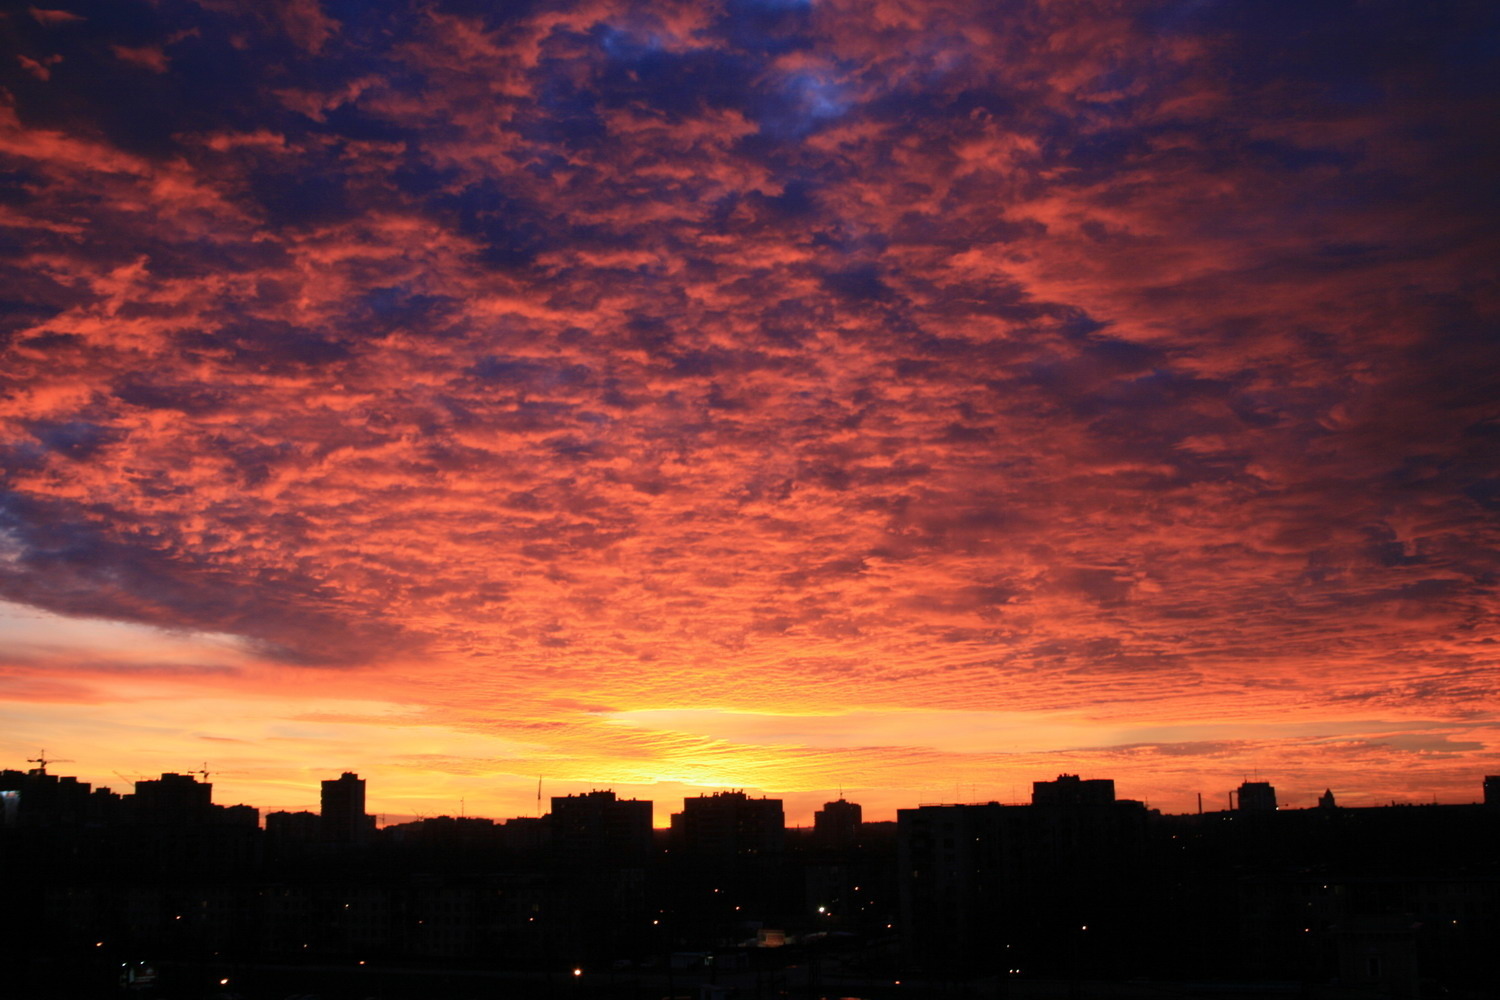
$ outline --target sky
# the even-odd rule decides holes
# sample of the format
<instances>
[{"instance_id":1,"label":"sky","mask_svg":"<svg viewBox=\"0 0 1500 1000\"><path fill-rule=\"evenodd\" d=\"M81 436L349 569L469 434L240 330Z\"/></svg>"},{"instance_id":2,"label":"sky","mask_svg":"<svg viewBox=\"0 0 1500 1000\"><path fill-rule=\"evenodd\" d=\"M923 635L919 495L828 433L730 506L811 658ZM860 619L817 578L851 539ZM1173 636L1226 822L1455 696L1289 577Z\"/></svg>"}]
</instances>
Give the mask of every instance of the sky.
<instances>
[{"instance_id":1,"label":"sky","mask_svg":"<svg viewBox=\"0 0 1500 1000\"><path fill-rule=\"evenodd\" d=\"M117 788L164 771L208 770L219 802L316 809L319 780L356 770L381 815L534 815L538 797L602 788L655 801L659 824L683 797L733 787L784 799L792 824L841 793L879 820L917 803L1027 800L1031 782L1077 772L1168 812L1220 807L1246 777L1273 782L1284 805L1307 808L1326 787L1345 805L1477 800L1483 775L1500 773L1500 348L1495 260L1500 259L1500 8L1487 2L1139 0L577 0L50 0L0 11L0 767L53 756L51 770Z\"/></svg>"}]
</instances>

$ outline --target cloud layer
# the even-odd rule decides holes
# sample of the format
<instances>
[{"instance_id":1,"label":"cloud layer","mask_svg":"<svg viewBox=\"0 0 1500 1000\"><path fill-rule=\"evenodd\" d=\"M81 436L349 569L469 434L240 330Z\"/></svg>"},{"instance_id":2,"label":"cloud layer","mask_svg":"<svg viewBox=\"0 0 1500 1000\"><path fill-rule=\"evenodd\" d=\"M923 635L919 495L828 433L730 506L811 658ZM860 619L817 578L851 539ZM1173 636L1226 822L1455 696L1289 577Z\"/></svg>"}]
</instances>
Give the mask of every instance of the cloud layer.
<instances>
[{"instance_id":1,"label":"cloud layer","mask_svg":"<svg viewBox=\"0 0 1500 1000\"><path fill-rule=\"evenodd\" d=\"M880 0L535 3L102 0L6 13L0 83L0 224L6 231L0 337L0 598L63 617L0 657L0 696L24 701L34 742L81 704L121 706L164 674L150 653L84 648L67 625L77 617L235 638L234 660L165 671L187 691L254 694L299 717L302 699L361 698L407 709L429 746L381 766L580 781L733 783L798 793L844 785L893 803L916 790L1089 768L1122 777L1122 791L1177 805L1254 767L1298 790L1334 784L1374 797L1432 790L1465 800L1496 765L1497 370L1494 11L1484 4L953 3ZM1132 730L1222 725L1211 739L1135 739ZM228 717L216 735L260 740L266 733ZM164 726L187 754L193 727Z\"/></svg>"}]
</instances>

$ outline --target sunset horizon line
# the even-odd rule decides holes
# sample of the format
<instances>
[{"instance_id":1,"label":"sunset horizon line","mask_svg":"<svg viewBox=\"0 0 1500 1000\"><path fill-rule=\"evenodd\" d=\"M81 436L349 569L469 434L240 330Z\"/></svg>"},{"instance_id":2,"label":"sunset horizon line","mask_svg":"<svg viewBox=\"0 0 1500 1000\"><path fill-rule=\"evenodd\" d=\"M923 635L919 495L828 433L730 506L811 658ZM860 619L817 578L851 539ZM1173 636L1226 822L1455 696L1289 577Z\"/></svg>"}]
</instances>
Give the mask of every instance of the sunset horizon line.
<instances>
[{"instance_id":1,"label":"sunset horizon line","mask_svg":"<svg viewBox=\"0 0 1500 1000\"><path fill-rule=\"evenodd\" d=\"M367 814L377 819L377 829L431 819L487 820L499 825L516 820L539 820L551 815L551 803L554 799L582 797L599 791L615 795L618 788L625 787L632 793L616 795L620 801L650 802L654 808L670 802L671 798L641 797L641 793L655 787L672 786L683 800L741 793L749 799L787 802L791 798L804 804L831 794L822 805L845 802L860 806L857 789L785 791L746 785L700 785L662 780L648 783L575 780L559 780L568 790L562 794L538 793L536 812L507 815L505 810L470 811L461 799L457 810L428 812L404 808L370 808ZM1240 787L1220 790L1208 797L1201 792L1177 793L1198 796L1198 808L1182 810L1152 806L1152 796L1113 798L1112 802L1141 804L1148 812L1174 817L1239 812L1236 795L1248 785L1268 786L1275 801L1274 811L1308 811L1321 808L1360 809L1400 807L1485 805L1484 788L1495 776L1477 770L1474 785L1480 796L1466 800L1442 799L1435 790L1430 799L1372 801L1371 795L1340 791L1337 804L1294 805L1277 797L1283 794L1269 778L1258 773L1245 775ZM114 769L112 773L130 786L118 792L112 784L46 771L47 766L68 761L48 757L38 768L0 768L0 773L38 775L60 780L80 781L96 793L105 792L122 797L133 795L135 784L180 776L213 788L215 783L208 778L215 772L208 768L160 771L158 777L128 776ZM1035 804L1030 798L1018 798L1014 790L1009 798L976 796L914 800L882 811L865 823L894 823L902 810L967 806L1025 807ZM212 804L223 807L249 807L258 811L260 824L272 813L320 813L316 800L299 804L265 805L242 802ZM785 816L785 829L812 829L812 812ZM369 782L359 771L344 768L338 774ZM654 816L652 829L662 831L671 827ZM1081 775L1057 772L1055 780L1078 779ZM1113 777L1082 779L1114 785ZM684 787L702 789L696 795L680 794ZM1052 784L1054 779L1036 778L1032 784ZM308 785L309 795L317 797L318 785ZM1331 782L1327 784L1324 795L1336 792ZM37 763L37 758L27 758L27 764Z\"/></svg>"}]
</instances>

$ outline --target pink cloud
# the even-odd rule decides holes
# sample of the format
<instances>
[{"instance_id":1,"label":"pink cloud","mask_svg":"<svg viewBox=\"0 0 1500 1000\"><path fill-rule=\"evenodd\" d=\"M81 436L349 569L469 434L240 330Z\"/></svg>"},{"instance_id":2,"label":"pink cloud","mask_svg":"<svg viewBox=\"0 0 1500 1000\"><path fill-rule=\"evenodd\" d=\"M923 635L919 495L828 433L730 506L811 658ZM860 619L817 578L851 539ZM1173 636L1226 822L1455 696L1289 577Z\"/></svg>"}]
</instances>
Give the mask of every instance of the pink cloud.
<instances>
[{"instance_id":1,"label":"pink cloud","mask_svg":"<svg viewBox=\"0 0 1500 1000\"><path fill-rule=\"evenodd\" d=\"M307 725L428 727L454 743L381 766L520 776L542 760L577 781L740 783L814 797L845 774L886 803L917 794L932 769L1023 782L1061 767L1111 770L1172 803L1261 756L1304 791L1322 767L1385 796L1409 766L1452 794L1493 755L1491 394L1484 390L1487 236L1452 192L1476 188L1460 118L1416 67L1379 68L1369 103L1323 99L1243 62L1258 37L1153 26L1132 11L1028 3L982 20L969 5L828 4L742 21L692 4L645 7L598 2L485 21L429 9L385 43L333 21L316 3L215 8L169 38L106 43L133 84L165 88L160 130L102 98L69 118L16 91L0 119L0 153L25 190L0 218L19 237L0 408L6 464L1 585L9 599L72 614L237 636L255 669L154 678L187 689L273 693ZM832 747L767 735L610 727L585 705L640 711L703 707L784 718L869 710L869 730ZM1249 736L1107 740L1121 724L1344 720L1353 705L1389 723L1438 720L1442 741L1338 730L1342 743ZM878 714L913 710L1023 714L1015 740L947 750ZM189 76L232 50L259 74L232 100ZM1031 749L1062 711L1085 714L1101 737ZM407 721L303 702L362 693L413 709ZM85 700L130 674L97 657L73 664ZM16 698L50 690L42 667L16 663Z\"/></svg>"}]
</instances>

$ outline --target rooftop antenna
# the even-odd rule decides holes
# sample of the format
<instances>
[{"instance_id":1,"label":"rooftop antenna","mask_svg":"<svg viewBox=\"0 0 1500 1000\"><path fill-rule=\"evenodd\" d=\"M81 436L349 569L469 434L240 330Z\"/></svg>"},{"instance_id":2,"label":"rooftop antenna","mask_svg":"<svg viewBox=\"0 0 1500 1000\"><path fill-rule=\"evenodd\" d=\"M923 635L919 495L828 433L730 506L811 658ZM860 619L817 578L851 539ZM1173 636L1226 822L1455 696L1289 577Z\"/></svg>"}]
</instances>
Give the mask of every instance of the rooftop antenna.
<instances>
[{"instance_id":1,"label":"rooftop antenna","mask_svg":"<svg viewBox=\"0 0 1500 1000\"><path fill-rule=\"evenodd\" d=\"M537 788L536 803L536 813L538 819L542 814L542 783L543 777L539 775Z\"/></svg>"},{"instance_id":2,"label":"rooftop antenna","mask_svg":"<svg viewBox=\"0 0 1500 1000\"><path fill-rule=\"evenodd\" d=\"M45 749L39 750L39 757L27 759L27 763L34 763L39 766L35 769L36 774L46 775L46 767L49 763L66 762L73 762L69 759L45 758Z\"/></svg>"}]
</instances>

